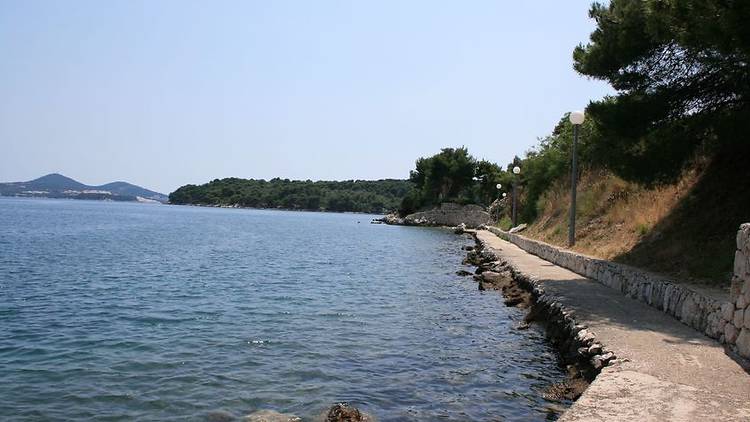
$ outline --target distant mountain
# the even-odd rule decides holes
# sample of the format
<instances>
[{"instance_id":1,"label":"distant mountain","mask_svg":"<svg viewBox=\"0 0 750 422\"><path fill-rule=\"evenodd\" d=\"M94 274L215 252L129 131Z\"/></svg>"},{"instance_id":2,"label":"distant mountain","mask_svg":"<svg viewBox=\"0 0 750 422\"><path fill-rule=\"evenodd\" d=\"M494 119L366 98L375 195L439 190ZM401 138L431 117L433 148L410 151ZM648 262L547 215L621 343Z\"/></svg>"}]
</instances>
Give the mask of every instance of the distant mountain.
<instances>
[{"instance_id":1,"label":"distant mountain","mask_svg":"<svg viewBox=\"0 0 750 422\"><path fill-rule=\"evenodd\" d=\"M0 183L0 195L7 196L40 197L107 200L124 201L137 201L146 202L150 201L167 202L168 198L166 195L156 192L125 182L119 181L97 186L89 186L60 174L54 173L26 182Z\"/></svg>"}]
</instances>

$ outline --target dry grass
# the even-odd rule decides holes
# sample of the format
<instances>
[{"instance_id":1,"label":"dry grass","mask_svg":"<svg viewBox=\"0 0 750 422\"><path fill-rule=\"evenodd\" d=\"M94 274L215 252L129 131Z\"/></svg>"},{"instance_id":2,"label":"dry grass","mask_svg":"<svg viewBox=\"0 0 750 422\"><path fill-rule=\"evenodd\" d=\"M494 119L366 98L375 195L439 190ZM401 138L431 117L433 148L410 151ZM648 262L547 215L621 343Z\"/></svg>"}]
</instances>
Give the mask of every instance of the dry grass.
<instances>
[{"instance_id":1,"label":"dry grass","mask_svg":"<svg viewBox=\"0 0 750 422\"><path fill-rule=\"evenodd\" d=\"M653 230L658 224L669 216L678 204L688 196L702 174L698 168L686 172L676 184L649 188L625 181L606 171L587 172L582 175L577 190L577 207L576 236L577 242L573 249L586 254L606 259L616 259L630 252L634 247L650 238L659 238L661 234ZM567 246L568 224L570 202L569 183L558 183L541 198L539 205L542 211L538 219L527 231L527 235L556 245ZM677 248L681 245L671 245Z\"/></svg>"},{"instance_id":2,"label":"dry grass","mask_svg":"<svg viewBox=\"0 0 750 422\"><path fill-rule=\"evenodd\" d=\"M677 184L648 189L633 183L627 182L609 173L602 171L585 173L581 178L577 191L577 219L576 223L577 243L573 249L580 252L607 259L611 259L628 251L653 229L657 223L666 217L680 200L686 196L698 178L698 172L694 170L685 174ZM541 215L528 231L529 235L553 244L566 245L567 241L570 201L569 184L558 183L540 199Z\"/></svg>"}]
</instances>

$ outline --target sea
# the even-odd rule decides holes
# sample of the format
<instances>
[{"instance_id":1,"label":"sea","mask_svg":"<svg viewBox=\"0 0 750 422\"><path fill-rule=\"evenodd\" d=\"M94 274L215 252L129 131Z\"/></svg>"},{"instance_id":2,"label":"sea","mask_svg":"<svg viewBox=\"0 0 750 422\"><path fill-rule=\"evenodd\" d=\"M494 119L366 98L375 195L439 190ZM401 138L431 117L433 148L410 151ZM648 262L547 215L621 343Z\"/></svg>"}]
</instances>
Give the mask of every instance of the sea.
<instances>
[{"instance_id":1,"label":"sea","mask_svg":"<svg viewBox=\"0 0 750 422\"><path fill-rule=\"evenodd\" d=\"M524 421L555 420L570 403L543 399L544 389L565 379L565 373L540 327L518 330L525 312L506 306L497 291L479 291L472 278L455 275L458 270L474 270L461 264L472 238L443 229L370 224L373 215L216 208L75 200L0 198L0 421L184 421L231 420L266 409L315 420L333 403L346 402L382 421Z\"/></svg>"}]
</instances>

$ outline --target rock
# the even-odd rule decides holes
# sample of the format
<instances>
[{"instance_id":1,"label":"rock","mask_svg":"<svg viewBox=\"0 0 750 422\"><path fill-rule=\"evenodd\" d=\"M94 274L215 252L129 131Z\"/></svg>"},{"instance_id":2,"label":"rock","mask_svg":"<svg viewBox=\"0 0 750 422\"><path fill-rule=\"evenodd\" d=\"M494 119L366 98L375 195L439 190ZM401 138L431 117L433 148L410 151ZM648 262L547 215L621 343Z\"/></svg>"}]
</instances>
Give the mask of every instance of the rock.
<instances>
[{"instance_id":1,"label":"rock","mask_svg":"<svg viewBox=\"0 0 750 422\"><path fill-rule=\"evenodd\" d=\"M462 247L463 250L470 251L474 250L474 246L468 245Z\"/></svg>"},{"instance_id":2,"label":"rock","mask_svg":"<svg viewBox=\"0 0 750 422\"><path fill-rule=\"evenodd\" d=\"M516 296L517 297L510 297L504 300L504 304L507 306L511 307L519 305L523 303L524 303L524 298Z\"/></svg>"},{"instance_id":3,"label":"rock","mask_svg":"<svg viewBox=\"0 0 750 422\"><path fill-rule=\"evenodd\" d=\"M445 226L455 227L463 224L465 228L475 228L490 221L490 215L481 207L477 205L463 205L452 203L444 203L439 206L431 210L416 213L408 215L401 220L401 224L408 225Z\"/></svg>"},{"instance_id":4,"label":"rock","mask_svg":"<svg viewBox=\"0 0 750 422\"><path fill-rule=\"evenodd\" d=\"M324 422L370 422L374 420L371 417L365 413L360 411L356 408L346 403L338 403L330 408L325 417Z\"/></svg>"},{"instance_id":5,"label":"rock","mask_svg":"<svg viewBox=\"0 0 750 422\"><path fill-rule=\"evenodd\" d=\"M731 323L727 323L725 326L724 332L725 342L730 344L734 344L736 339L737 339L738 333L739 335L737 328Z\"/></svg>"},{"instance_id":6,"label":"rock","mask_svg":"<svg viewBox=\"0 0 750 422\"><path fill-rule=\"evenodd\" d=\"M300 418L293 415L283 414L273 410L260 410L248 415L243 418L243 422L301 422Z\"/></svg>"},{"instance_id":7,"label":"rock","mask_svg":"<svg viewBox=\"0 0 750 422\"><path fill-rule=\"evenodd\" d=\"M734 309L734 305L731 303L727 302L722 305L721 310L722 314L722 318L726 321L732 321L733 317Z\"/></svg>"},{"instance_id":8,"label":"rock","mask_svg":"<svg viewBox=\"0 0 750 422\"><path fill-rule=\"evenodd\" d=\"M601 344L595 343L588 348L588 352L590 355L594 355L599 354L601 353L603 349Z\"/></svg>"},{"instance_id":9,"label":"rock","mask_svg":"<svg viewBox=\"0 0 750 422\"><path fill-rule=\"evenodd\" d=\"M735 254L734 263L734 275L742 279L748 271L748 266L747 259L744 255L742 251L737 250Z\"/></svg>"},{"instance_id":10,"label":"rock","mask_svg":"<svg viewBox=\"0 0 750 422\"><path fill-rule=\"evenodd\" d=\"M457 234L462 234L464 233L466 229L466 225L463 223L461 223L454 228L454 233Z\"/></svg>"},{"instance_id":11,"label":"rock","mask_svg":"<svg viewBox=\"0 0 750 422\"><path fill-rule=\"evenodd\" d=\"M750 308L746 308L744 316L743 327L746 328L750 328Z\"/></svg>"},{"instance_id":12,"label":"rock","mask_svg":"<svg viewBox=\"0 0 750 422\"><path fill-rule=\"evenodd\" d=\"M238 420L236 416L228 412L222 410L213 411L209 412L206 416L206 420L209 422L230 422Z\"/></svg>"},{"instance_id":13,"label":"rock","mask_svg":"<svg viewBox=\"0 0 750 422\"><path fill-rule=\"evenodd\" d=\"M386 215L382 218L373 220L374 221L378 220L386 224L393 225L403 225L404 223L404 219L400 217L397 214L393 213L395 214L390 214Z\"/></svg>"},{"instance_id":14,"label":"rock","mask_svg":"<svg viewBox=\"0 0 750 422\"><path fill-rule=\"evenodd\" d=\"M744 323L744 318L745 310L743 309L739 309L734 312L734 317L732 321L734 326L738 328L739 328L743 327Z\"/></svg>"},{"instance_id":15,"label":"rock","mask_svg":"<svg viewBox=\"0 0 750 422\"><path fill-rule=\"evenodd\" d=\"M484 280L492 283L503 280L503 278L500 273L488 270L482 272L481 275Z\"/></svg>"},{"instance_id":16,"label":"rock","mask_svg":"<svg viewBox=\"0 0 750 422\"><path fill-rule=\"evenodd\" d=\"M595 355L597 356L592 357L590 361L592 365L596 370L600 370L604 365L605 363L600 355Z\"/></svg>"},{"instance_id":17,"label":"rock","mask_svg":"<svg viewBox=\"0 0 750 422\"><path fill-rule=\"evenodd\" d=\"M474 275L470 272L465 270L458 270L460 271L456 271L456 275L461 276L469 276Z\"/></svg>"},{"instance_id":18,"label":"rock","mask_svg":"<svg viewBox=\"0 0 750 422\"><path fill-rule=\"evenodd\" d=\"M735 275L732 278L730 288L730 302L735 303L741 295L741 289L744 284L744 280L739 277Z\"/></svg>"},{"instance_id":19,"label":"rock","mask_svg":"<svg viewBox=\"0 0 750 422\"><path fill-rule=\"evenodd\" d=\"M509 232L511 234L520 232L526 229L527 228L527 224L524 223L510 229Z\"/></svg>"},{"instance_id":20,"label":"rock","mask_svg":"<svg viewBox=\"0 0 750 422\"><path fill-rule=\"evenodd\" d=\"M744 309L748 304L746 300L744 295L738 295L736 302L736 308L739 309Z\"/></svg>"},{"instance_id":21,"label":"rock","mask_svg":"<svg viewBox=\"0 0 750 422\"><path fill-rule=\"evenodd\" d=\"M740 333L736 340L736 344L739 354L746 358L750 358L750 328L743 328Z\"/></svg>"}]
</instances>

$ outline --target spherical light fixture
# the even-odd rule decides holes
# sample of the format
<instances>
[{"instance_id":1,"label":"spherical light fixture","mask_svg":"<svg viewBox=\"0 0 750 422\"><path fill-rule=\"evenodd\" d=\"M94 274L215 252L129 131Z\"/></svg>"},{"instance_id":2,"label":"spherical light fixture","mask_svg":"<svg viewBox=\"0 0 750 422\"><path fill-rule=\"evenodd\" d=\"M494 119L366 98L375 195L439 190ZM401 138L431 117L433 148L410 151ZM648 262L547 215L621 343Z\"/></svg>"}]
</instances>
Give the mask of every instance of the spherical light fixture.
<instances>
[{"instance_id":1,"label":"spherical light fixture","mask_svg":"<svg viewBox=\"0 0 750 422\"><path fill-rule=\"evenodd\" d=\"M514 166L512 170L514 174L518 175L519 173L520 175L521 170L519 166Z\"/></svg>"},{"instance_id":2,"label":"spherical light fixture","mask_svg":"<svg viewBox=\"0 0 750 422\"><path fill-rule=\"evenodd\" d=\"M507 193L503 192L502 195L502 196L504 199L507 195Z\"/></svg>"},{"instance_id":3,"label":"spherical light fixture","mask_svg":"<svg viewBox=\"0 0 750 422\"><path fill-rule=\"evenodd\" d=\"M569 117L569 121L574 125L579 125L583 123L585 119L585 115L583 111L574 111L570 113Z\"/></svg>"},{"instance_id":4,"label":"spherical light fixture","mask_svg":"<svg viewBox=\"0 0 750 422\"><path fill-rule=\"evenodd\" d=\"M497 185L496 183L496 187L498 190L502 188L502 186L499 182Z\"/></svg>"}]
</instances>

